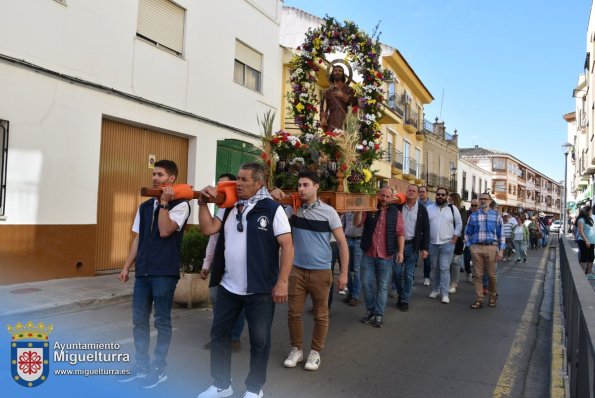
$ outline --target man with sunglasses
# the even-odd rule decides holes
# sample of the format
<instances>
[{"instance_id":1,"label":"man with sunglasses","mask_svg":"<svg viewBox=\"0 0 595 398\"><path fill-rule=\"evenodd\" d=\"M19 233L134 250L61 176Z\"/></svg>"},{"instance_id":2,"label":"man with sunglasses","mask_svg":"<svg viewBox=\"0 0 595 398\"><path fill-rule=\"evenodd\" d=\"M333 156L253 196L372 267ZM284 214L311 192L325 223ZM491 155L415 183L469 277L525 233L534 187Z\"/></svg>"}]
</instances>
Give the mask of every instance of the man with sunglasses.
<instances>
[{"instance_id":1,"label":"man with sunglasses","mask_svg":"<svg viewBox=\"0 0 595 398\"><path fill-rule=\"evenodd\" d=\"M243 397L250 398L262 397L271 345L271 328L276 304L287 302L288 280L293 260L293 245L290 225L282 207L272 199L265 186L264 167L259 163L253 162L241 165L237 178L237 194L239 199L233 208L220 210L216 217L212 216L206 205L207 200L216 197L216 189L210 186L203 188L199 202L199 219L201 230L207 236L219 232L211 273L210 286L218 286L217 299L211 331L211 374L214 379L214 384L201 393L197 398L208 398L227 397L233 394L231 383L231 337L234 324L244 309L247 322L248 322L251 346L250 355L250 370L245 382L247 390Z\"/></svg>"},{"instance_id":2,"label":"man with sunglasses","mask_svg":"<svg viewBox=\"0 0 595 398\"><path fill-rule=\"evenodd\" d=\"M502 259L506 245L503 229L503 219L497 211L489 208L492 199L489 193L482 193L479 197L480 206L478 210L470 215L465 231L465 244L470 247L473 261L473 273L476 296L476 300L471 306L472 309L478 309L483 306L484 292L482 280L485 271L488 275L489 307L496 307L497 294L496 273L496 262Z\"/></svg>"}]
</instances>

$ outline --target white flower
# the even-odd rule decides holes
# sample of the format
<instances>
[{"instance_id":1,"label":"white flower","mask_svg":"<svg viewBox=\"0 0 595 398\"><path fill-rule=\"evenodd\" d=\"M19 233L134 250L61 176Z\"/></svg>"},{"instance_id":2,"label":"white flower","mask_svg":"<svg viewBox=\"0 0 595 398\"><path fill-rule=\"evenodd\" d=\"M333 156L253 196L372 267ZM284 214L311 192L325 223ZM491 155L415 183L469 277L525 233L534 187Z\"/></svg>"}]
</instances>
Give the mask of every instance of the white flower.
<instances>
[{"instance_id":1,"label":"white flower","mask_svg":"<svg viewBox=\"0 0 595 398\"><path fill-rule=\"evenodd\" d=\"M368 145L368 144L367 140L363 140L362 143L364 145Z\"/></svg>"},{"instance_id":2,"label":"white flower","mask_svg":"<svg viewBox=\"0 0 595 398\"><path fill-rule=\"evenodd\" d=\"M361 151L363 149L363 145L359 144L356 145L356 150Z\"/></svg>"}]
</instances>

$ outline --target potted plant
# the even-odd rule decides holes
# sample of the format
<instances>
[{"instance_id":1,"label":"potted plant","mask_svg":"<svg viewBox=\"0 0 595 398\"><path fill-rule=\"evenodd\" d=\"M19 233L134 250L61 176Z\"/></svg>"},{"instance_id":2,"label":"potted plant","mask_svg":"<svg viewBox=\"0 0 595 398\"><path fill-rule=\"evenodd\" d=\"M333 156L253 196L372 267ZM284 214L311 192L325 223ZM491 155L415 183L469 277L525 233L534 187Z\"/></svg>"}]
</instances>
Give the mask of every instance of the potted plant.
<instances>
[{"instance_id":1,"label":"potted plant","mask_svg":"<svg viewBox=\"0 0 595 398\"><path fill-rule=\"evenodd\" d=\"M208 300L208 280L203 280L199 274L202 268L203 259L204 259L209 237L202 234L197 225L190 225L184 234L181 251L181 258L180 277L174 295L174 302L186 304L189 309L196 304L205 304Z\"/></svg>"}]
</instances>

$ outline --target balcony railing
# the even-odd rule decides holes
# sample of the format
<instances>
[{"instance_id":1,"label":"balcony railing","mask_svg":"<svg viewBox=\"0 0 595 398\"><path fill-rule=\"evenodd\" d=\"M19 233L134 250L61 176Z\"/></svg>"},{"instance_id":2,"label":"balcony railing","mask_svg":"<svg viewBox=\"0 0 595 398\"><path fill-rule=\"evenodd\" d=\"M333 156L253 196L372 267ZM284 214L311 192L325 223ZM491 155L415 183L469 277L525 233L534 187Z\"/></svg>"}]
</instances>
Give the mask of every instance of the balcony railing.
<instances>
[{"instance_id":1,"label":"balcony railing","mask_svg":"<svg viewBox=\"0 0 595 398\"><path fill-rule=\"evenodd\" d=\"M423 179L425 176L425 165L418 163L417 162L416 168L417 166L416 178L419 179Z\"/></svg>"},{"instance_id":2,"label":"balcony railing","mask_svg":"<svg viewBox=\"0 0 595 398\"><path fill-rule=\"evenodd\" d=\"M401 96L397 94L392 94L388 96L387 104L386 104L389 109L390 109L402 118L403 118L405 113L404 106L402 99L402 96Z\"/></svg>"},{"instance_id":3,"label":"balcony railing","mask_svg":"<svg viewBox=\"0 0 595 398\"><path fill-rule=\"evenodd\" d=\"M410 109L410 105L405 105L405 114L404 119L405 125L410 125L417 129L419 124L419 117L418 113Z\"/></svg>"},{"instance_id":4,"label":"balcony railing","mask_svg":"<svg viewBox=\"0 0 595 398\"><path fill-rule=\"evenodd\" d=\"M433 134L434 132L434 127L433 123L426 119L423 120L422 132L428 134Z\"/></svg>"},{"instance_id":5,"label":"balcony railing","mask_svg":"<svg viewBox=\"0 0 595 398\"><path fill-rule=\"evenodd\" d=\"M392 167L393 167L401 171L403 171L403 153L396 151L392 165Z\"/></svg>"},{"instance_id":6,"label":"balcony railing","mask_svg":"<svg viewBox=\"0 0 595 398\"><path fill-rule=\"evenodd\" d=\"M417 175L417 166L416 168L417 163L414 158L405 158L405 163L407 168L408 174L413 175Z\"/></svg>"},{"instance_id":7,"label":"balcony railing","mask_svg":"<svg viewBox=\"0 0 595 398\"><path fill-rule=\"evenodd\" d=\"M439 176L434 173L427 173L427 175L426 182L428 186L436 187L439 186L440 181Z\"/></svg>"}]
</instances>

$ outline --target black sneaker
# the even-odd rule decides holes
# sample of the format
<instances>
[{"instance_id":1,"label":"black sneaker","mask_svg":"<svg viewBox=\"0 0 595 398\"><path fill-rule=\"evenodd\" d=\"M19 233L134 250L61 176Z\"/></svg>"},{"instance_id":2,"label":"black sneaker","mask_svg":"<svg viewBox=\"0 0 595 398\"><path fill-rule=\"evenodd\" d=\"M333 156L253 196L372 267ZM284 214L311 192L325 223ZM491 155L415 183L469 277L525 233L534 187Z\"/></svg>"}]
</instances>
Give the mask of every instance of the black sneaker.
<instances>
[{"instance_id":1,"label":"black sneaker","mask_svg":"<svg viewBox=\"0 0 595 398\"><path fill-rule=\"evenodd\" d=\"M516 262L516 263L520 263L521 261L521 259L517 259Z\"/></svg>"},{"instance_id":2,"label":"black sneaker","mask_svg":"<svg viewBox=\"0 0 595 398\"><path fill-rule=\"evenodd\" d=\"M373 321L372 324L374 327L381 328L383 327L383 317L381 316L375 316Z\"/></svg>"},{"instance_id":3,"label":"black sneaker","mask_svg":"<svg viewBox=\"0 0 595 398\"><path fill-rule=\"evenodd\" d=\"M127 376L117 380L118 382L123 383L127 383L131 382L135 380L142 380L147 378L149 373L148 370L140 368L136 368L131 371L130 375Z\"/></svg>"},{"instance_id":4,"label":"black sneaker","mask_svg":"<svg viewBox=\"0 0 595 398\"><path fill-rule=\"evenodd\" d=\"M401 306L399 307L400 311L405 312L407 312L409 310L409 306L407 302L401 303Z\"/></svg>"},{"instance_id":5,"label":"black sneaker","mask_svg":"<svg viewBox=\"0 0 595 398\"><path fill-rule=\"evenodd\" d=\"M526 263L527 262L527 258L524 258L523 261L523 263Z\"/></svg>"},{"instance_id":6,"label":"black sneaker","mask_svg":"<svg viewBox=\"0 0 595 398\"><path fill-rule=\"evenodd\" d=\"M367 311L366 313L360 320L361 323L366 323L364 324L370 323L373 321L374 315L371 311Z\"/></svg>"},{"instance_id":7,"label":"black sneaker","mask_svg":"<svg viewBox=\"0 0 595 398\"><path fill-rule=\"evenodd\" d=\"M167 380L167 376L165 372L165 369L161 369L155 368L149 374L145 383L142 387L144 389L151 389L164 382Z\"/></svg>"},{"instance_id":8,"label":"black sneaker","mask_svg":"<svg viewBox=\"0 0 595 398\"><path fill-rule=\"evenodd\" d=\"M397 308L401 308L402 304L403 304L400 297L399 298L396 304L396 306Z\"/></svg>"}]
</instances>

